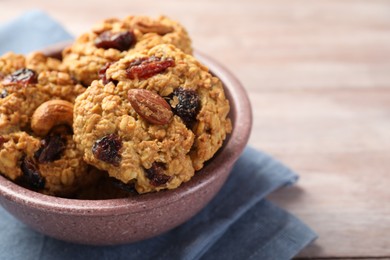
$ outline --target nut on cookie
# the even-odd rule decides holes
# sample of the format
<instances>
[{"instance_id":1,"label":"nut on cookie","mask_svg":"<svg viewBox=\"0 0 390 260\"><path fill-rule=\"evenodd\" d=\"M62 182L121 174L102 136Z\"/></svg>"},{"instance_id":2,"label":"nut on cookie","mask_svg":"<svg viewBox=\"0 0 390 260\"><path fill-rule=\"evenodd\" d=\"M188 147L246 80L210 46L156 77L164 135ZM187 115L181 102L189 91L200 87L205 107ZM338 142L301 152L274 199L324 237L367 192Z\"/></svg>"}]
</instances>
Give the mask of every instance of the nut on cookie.
<instances>
[{"instance_id":1,"label":"nut on cookie","mask_svg":"<svg viewBox=\"0 0 390 260\"><path fill-rule=\"evenodd\" d=\"M73 103L77 95L81 94L85 89L82 85L76 84L69 74L60 71L60 61L47 57L40 53L34 53L26 57L12 53L8 53L0 58L0 173L10 179L24 186L46 194L69 197L73 195L77 190L94 182L100 176L95 176L89 173L89 167L82 159L82 154L77 150L72 137L73 111Z\"/></svg>"},{"instance_id":2,"label":"nut on cookie","mask_svg":"<svg viewBox=\"0 0 390 260\"><path fill-rule=\"evenodd\" d=\"M97 79L99 70L107 63L116 61L124 57L128 52L133 53L146 49L149 49L159 44L166 43L173 44L187 53L192 53L191 41L185 29L178 23L164 16L160 16L156 18L152 18L145 16L129 16L121 20L114 18L106 20L98 24L90 31L80 36L72 45L63 51L64 64L73 76L85 86L89 86L93 80Z\"/></svg>"},{"instance_id":3,"label":"nut on cookie","mask_svg":"<svg viewBox=\"0 0 390 260\"><path fill-rule=\"evenodd\" d=\"M204 162L210 159L221 146L226 136L231 130L231 123L228 115L230 107L225 95L221 81L209 73L208 69L191 56L172 45L163 44L135 53L128 53L124 58L106 67L101 80L93 82L87 90L76 99L74 114L74 140L83 152L85 161L99 169L108 171L109 175L127 184L133 183L139 193L177 188L180 184L189 180L195 172L203 167Z\"/></svg>"}]
</instances>

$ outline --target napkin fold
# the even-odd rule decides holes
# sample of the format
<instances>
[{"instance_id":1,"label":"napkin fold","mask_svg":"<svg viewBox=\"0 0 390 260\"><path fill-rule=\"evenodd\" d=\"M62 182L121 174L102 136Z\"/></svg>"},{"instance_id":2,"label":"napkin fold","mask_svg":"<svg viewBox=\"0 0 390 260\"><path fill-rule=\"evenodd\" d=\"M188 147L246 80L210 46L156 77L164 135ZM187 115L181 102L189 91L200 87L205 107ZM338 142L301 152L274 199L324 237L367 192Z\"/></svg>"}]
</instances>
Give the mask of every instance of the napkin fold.
<instances>
[{"instance_id":1,"label":"napkin fold","mask_svg":"<svg viewBox=\"0 0 390 260\"><path fill-rule=\"evenodd\" d=\"M4 209L0 208L0 259L70 259L283 259L291 259L316 238L316 234L306 225L298 219L265 199L270 193L284 186L293 184L297 181L298 177L294 172L270 156L260 151L247 147L235 165L226 183L214 199L199 213L186 223L157 237L143 241L126 245L102 247L73 244L57 240L33 231L7 213ZM27 53L31 51L40 49L57 42L69 40L73 37L63 29L61 25L40 10L28 12L6 24L0 25L0 54L11 50L18 53Z\"/></svg>"}]
</instances>

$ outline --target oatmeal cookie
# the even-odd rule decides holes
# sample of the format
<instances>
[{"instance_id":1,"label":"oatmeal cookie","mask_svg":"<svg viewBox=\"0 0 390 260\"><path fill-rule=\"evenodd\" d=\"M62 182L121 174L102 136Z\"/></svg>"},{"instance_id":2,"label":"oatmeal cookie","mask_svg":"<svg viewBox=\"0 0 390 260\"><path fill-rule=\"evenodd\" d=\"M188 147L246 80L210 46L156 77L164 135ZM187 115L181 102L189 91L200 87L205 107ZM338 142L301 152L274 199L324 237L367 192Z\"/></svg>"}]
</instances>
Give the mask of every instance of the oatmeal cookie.
<instances>
[{"instance_id":1,"label":"oatmeal cookie","mask_svg":"<svg viewBox=\"0 0 390 260\"><path fill-rule=\"evenodd\" d=\"M90 168L82 159L82 155L76 148L71 135L67 134L63 134L53 133L43 138L35 137L25 132L16 132L0 136L0 172L11 180L21 185L45 194L66 197L72 197L80 188L88 187L95 183L100 177L89 172Z\"/></svg>"},{"instance_id":2,"label":"oatmeal cookie","mask_svg":"<svg viewBox=\"0 0 390 260\"><path fill-rule=\"evenodd\" d=\"M158 17L154 19L144 16L130 16L122 20L116 19L108 19L95 26L93 30L80 36L73 45L63 51L63 58L64 64L68 69L72 75L84 85L89 86L93 80L98 79L98 72L106 63L116 61L124 57L127 52L135 53L143 49L148 49L161 43L173 44L187 53L192 54L191 41L185 29L178 23L163 16Z\"/></svg>"},{"instance_id":3,"label":"oatmeal cookie","mask_svg":"<svg viewBox=\"0 0 390 260\"><path fill-rule=\"evenodd\" d=\"M86 91L76 99L74 113L74 140L83 152L85 161L100 169L108 171L109 175L118 179L127 184L134 183L136 190L140 193L175 188L192 177L195 170L201 169L205 161L209 160L222 145L227 133L231 132L231 122L227 117L229 110L229 103L225 96L221 81L209 73L208 69L191 56L186 54L174 46L162 44L141 52L128 55L108 67L100 81L94 81Z\"/></svg>"},{"instance_id":4,"label":"oatmeal cookie","mask_svg":"<svg viewBox=\"0 0 390 260\"><path fill-rule=\"evenodd\" d=\"M85 90L83 86L75 84L69 75L63 72L56 71L59 65L56 60L44 56L38 53L26 57L10 53L0 57L0 70L1 74L0 85L0 173L14 181L47 194L62 196L70 196L80 187L89 184L95 177L88 173L88 166L82 159L82 155L76 148L72 138L71 129L73 114L73 103L75 98ZM69 127L60 127L59 124L67 124Z\"/></svg>"},{"instance_id":5,"label":"oatmeal cookie","mask_svg":"<svg viewBox=\"0 0 390 260\"><path fill-rule=\"evenodd\" d=\"M28 129L29 125L29 120L37 107L44 102L53 99L61 99L73 102L78 95L86 90L81 84L76 84L69 74L57 70L59 67L58 60L46 57L40 53L33 53L26 58L22 55L8 53L0 58L0 134L10 133L16 131Z\"/></svg>"},{"instance_id":6,"label":"oatmeal cookie","mask_svg":"<svg viewBox=\"0 0 390 260\"><path fill-rule=\"evenodd\" d=\"M0 79L4 78L5 76L10 74L18 70L23 68L27 68L33 70L38 73L45 71L64 71L65 69L60 60L53 58L45 56L42 52L33 52L26 56L20 54L16 54L12 52L9 52L0 57Z\"/></svg>"}]
</instances>

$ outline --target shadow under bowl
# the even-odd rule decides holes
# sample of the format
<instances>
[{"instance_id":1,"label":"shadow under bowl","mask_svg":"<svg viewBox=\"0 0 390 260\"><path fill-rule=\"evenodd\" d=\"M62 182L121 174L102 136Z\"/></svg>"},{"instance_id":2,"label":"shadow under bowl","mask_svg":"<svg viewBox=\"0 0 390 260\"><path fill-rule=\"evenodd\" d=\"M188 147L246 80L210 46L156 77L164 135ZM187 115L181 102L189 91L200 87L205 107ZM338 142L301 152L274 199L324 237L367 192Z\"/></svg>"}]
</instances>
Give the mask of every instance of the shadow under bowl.
<instances>
[{"instance_id":1,"label":"shadow under bowl","mask_svg":"<svg viewBox=\"0 0 390 260\"><path fill-rule=\"evenodd\" d=\"M95 245L114 245L134 242L153 237L171 229L185 222L201 210L218 192L226 180L234 163L238 159L246 145L250 134L252 122L252 113L248 97L242 85L231 73L213 59L196 51L194 56L208 67L213 74L221 79L224 85L226 95L231 105L230 117L233 124L233 131L226 139L223 146L211 160L207 162L204 168L196 173L190 181L173 190L168 190L118 199L96 200L82 200L59 198L42 194L23 188L0 175L0 204L15 217L33 229L52 237L62 240L77 243ZM62 48L50 49L49 53L54 53Z\"/></svg>"}]
</instances>

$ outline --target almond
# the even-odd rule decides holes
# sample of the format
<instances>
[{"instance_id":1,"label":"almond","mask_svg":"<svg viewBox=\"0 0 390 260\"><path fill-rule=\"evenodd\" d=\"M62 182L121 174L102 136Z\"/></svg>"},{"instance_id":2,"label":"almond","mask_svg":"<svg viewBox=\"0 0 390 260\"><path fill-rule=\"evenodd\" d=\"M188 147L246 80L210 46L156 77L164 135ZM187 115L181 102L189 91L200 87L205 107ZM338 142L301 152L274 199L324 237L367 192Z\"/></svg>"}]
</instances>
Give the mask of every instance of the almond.
<instances>
[{"instance_id":1,"label":"almond","mask_svg":"<svg viewBox=\"0 0 390 260\"><path fill-rule=\"evenodd\" d=\"M128 92L128 99L134 110L144 119L148 122L154 124L161 125L169 123L173 117L173 113L169 104L165 100L165 99L160 96L156 93L145 89L130 89Z\"/></svg>"},{"instance_id":2,"label":"almond","mask_svg":"<svg viewBox=\"0 0 390 260\"><path fill-rule=\"evenodd\" d=\"M175 30L170 26L165 25L155 22L157 23L142 21L138 21L137 23L136 21L135 27L143 33L145 34L148 33L156 33L160 35L165 35L165 34L173 32Z\"/></svg>"}]
</instances>

